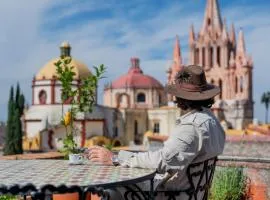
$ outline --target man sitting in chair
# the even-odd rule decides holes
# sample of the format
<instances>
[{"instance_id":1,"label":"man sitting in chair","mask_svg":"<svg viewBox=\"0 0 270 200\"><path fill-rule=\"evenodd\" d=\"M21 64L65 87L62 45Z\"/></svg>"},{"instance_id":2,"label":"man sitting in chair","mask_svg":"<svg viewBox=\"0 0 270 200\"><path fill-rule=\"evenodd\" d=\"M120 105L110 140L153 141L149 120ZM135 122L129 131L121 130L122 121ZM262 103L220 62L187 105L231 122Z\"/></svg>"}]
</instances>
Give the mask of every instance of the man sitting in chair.
<instances>
[{"instance_id":1,"label":"man sitting in chair","mask_svg":"<svg viewBox=\"0 0 270 200\"><path fill-rule=\"evenodd\" d=\"M223 152L225 140L225 133L219 122L209 109L210 109L214 102L214 97L220 93L220 88L207 83L204 71L200 66L187 66L176 75L175 84L166 86L167 92L175 96L177 105L181 110L181 116L177 119L175 127L162 149L156 151L150 152L133 153L124 151L120 151L117 157L106 148L98 147L90 147L88 156L91 161L109 165L118 163L123 166L129 167L150 168L156 168L158 173L155 178L154 185L156 189L163 188L163 190L181 190L189 187L188 178L186 172L187 167L191 164L201 162L217 156ZM143 189L148 186L145 185Z\"/></svg>"}]
</instances>

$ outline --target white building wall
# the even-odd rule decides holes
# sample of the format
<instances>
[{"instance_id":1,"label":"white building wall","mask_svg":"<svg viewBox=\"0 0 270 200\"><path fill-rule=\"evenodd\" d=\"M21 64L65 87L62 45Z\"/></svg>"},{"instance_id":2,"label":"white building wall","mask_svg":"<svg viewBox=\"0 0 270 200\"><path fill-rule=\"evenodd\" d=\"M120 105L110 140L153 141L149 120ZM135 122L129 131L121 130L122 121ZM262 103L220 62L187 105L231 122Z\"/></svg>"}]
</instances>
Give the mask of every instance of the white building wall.
<instances>
[{"instance_id":1,"label":"white building wall","mask_svg":"<svg viewBox=\"0 0 270 200\"><path fill-rule=\"evenodd\" d=\"M175 126L175 124L176 120L179 115L179 110L176 108L156 108L158 109L154 109L148 110L149 126L149 128L152 132L153 130L154 124L155 122L159 122L160 130L160 135L170 135L170 134Z\"/></svg>"},{"instance_id":2,"label":"white building wall","mask_svg":"<svg viewBox=\"0 0 270 200\"><path fill-rule=\"evenodd\" d=\"M103 122L101 121L86 121L86 125L85 123L86 129L86 139L91 138L93 136L102 136L103 134Z\"/></svg>"},{"instance_id":3,"label":"white building wall","mask_svg":"<svg viewBox=\"0 0 270 200\"><path fill-rule=\"evenodd\" d=\"M41 129L41 122L37 121L37 122L32 121L30 122L26 122L26 134L28 135L25 135L29 138L37 137L39 132Z\"/></svg>"}]
</instances>

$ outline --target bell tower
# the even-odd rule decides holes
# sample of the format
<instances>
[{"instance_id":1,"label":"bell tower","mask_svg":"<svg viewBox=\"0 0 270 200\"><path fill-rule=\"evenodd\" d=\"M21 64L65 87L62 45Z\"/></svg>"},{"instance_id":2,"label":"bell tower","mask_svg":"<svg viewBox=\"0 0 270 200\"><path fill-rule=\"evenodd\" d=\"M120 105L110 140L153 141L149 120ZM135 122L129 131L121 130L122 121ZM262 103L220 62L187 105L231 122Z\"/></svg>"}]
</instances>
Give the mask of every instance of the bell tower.
<instances>
[{"instance_id":1,"label":"bell tower","mask_svg":"<svg viewBox=\"0 0 270 200\"><path fill-rule=\"evenodd\" d=\"M225 19L222 21L218 0L207 0L202 27L196 36L193 25L191 26L189 34L189 45L190 49L189 58L189 64L201 65L205 71L208 82L219 86L221 90L220 95L216 97L216 102L214 109L219 113L216 113L220 118L225 120L234 128L242 128L252 121L253 117L253 106L252 83L252 76L253 62L251 57L247 55L245 45L244 34L242 28L239 32L238 40L236 41L235 29L233 23L229 31Z\"/></svg>"}]
</instances>

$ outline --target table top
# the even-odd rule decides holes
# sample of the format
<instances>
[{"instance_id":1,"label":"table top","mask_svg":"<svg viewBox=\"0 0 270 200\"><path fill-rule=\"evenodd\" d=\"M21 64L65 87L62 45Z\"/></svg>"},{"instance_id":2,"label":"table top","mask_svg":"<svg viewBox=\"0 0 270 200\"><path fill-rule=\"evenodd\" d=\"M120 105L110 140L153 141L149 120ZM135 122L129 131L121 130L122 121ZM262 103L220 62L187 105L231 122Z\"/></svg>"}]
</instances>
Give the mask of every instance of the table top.
<instances>
[{"instance_id":1,"label":"table top","mask_svg":"<svg viewBox=\"0 0 270 200\"><path fill-rule=\"evenodd\" d=\"M155 169L126 168L119 166L107 166L94 164L89 161L82 165L70 165L67 160L6 160L4 161L0 161L0 185L4 185L8 187L16 185L23 186L27 184L33 184L38 189L48 184L52 185L56 187L63 185L68 187L73 186L101 186L105 187L109 186L131 184L149 180L155 176Z\"/></svg>"}]
</instances>

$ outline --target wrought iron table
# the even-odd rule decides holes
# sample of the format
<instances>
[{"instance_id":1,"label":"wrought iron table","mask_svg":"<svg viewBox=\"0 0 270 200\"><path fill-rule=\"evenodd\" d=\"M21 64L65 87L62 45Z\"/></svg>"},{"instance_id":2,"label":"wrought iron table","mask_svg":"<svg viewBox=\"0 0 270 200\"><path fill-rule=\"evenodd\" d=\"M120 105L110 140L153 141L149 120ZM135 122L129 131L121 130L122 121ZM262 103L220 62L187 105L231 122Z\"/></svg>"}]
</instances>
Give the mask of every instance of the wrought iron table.
<instances>
[{"instance_id":1,"label":"wrought iron table","mask_svg":"<svg viewBox=\"0 0 270 200\"><path fill-rule=\"evenodd\" d=\"M13 160L11 161L0 161L0 195L9 193L15 195L21 195L25 197L29 195L34 199L43 199L54 193L63 193L78 192L80 199L85 199L86 194L89 192L96 194L105 198L109 198L109 194L107 189L111 189L119 187L124 187L127 189L126 194L130 191L131 195L133 189L140 190L144 199L154 199L153 184L153 180L156 173L154 169L124 168L122 167L108 166L92 164L88 161L82 165L72 165L68 164L68 161L62 160ZM139 182L149 181L150 185L150 192L143 192L137 185ZM135 198L133 195L132 199Z\"/></svg>"}]
</instances>

